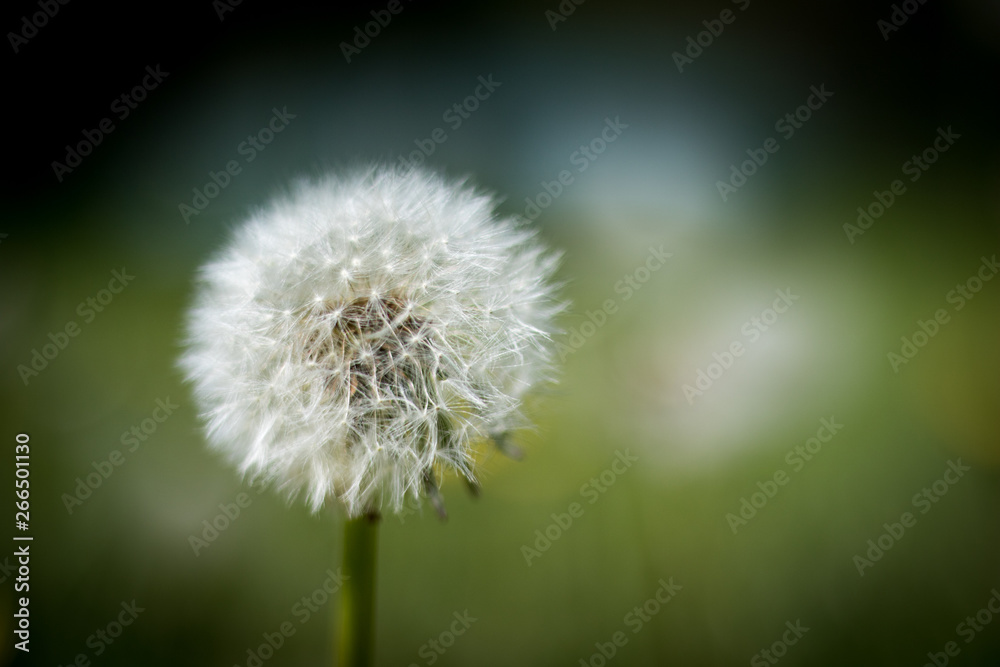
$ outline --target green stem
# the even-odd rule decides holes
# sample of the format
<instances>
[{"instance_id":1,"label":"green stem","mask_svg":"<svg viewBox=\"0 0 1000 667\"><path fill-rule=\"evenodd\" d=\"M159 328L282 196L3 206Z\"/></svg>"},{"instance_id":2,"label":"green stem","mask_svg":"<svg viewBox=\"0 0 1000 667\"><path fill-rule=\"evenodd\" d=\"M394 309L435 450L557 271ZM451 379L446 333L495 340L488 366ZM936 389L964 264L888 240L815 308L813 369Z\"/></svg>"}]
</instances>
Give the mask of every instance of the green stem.
<instances>
[{"instance_id":1,"label":"green stem","mask_svg":"<svg viewBox=\"0 0 1000 667\"><path fill-rule=\"evenodd\" d=\"M344 529L344 553L342 571L345 576L341 592L341 602L339 620L338 664L342 667L369 667L373 664L374 640L375 573L376 569L378 524L380 518L377 512L370 512L357 518L347 520Z\"/></svg>"}]
</instances>

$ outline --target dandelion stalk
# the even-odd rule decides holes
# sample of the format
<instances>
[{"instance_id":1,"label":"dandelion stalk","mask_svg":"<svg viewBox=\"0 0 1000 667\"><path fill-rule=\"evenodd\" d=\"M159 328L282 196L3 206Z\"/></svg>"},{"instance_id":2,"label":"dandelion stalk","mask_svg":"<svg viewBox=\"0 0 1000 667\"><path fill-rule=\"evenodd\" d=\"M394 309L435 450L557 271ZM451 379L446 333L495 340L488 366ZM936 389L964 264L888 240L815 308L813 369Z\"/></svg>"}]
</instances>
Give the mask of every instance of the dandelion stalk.
<instances>
[{"instance_id":1,"label":"dandelion stalk","mask_svg":"<svg viewBox=\"0 0 1000 667\"><path fill-rule=\"evenodd\" d=\"M380 517L377 512L369 512L359 517L347 519L344 528L344 546L342 571L344 578L341 594L337 654L339 667L370 667L373 663L374 643L375 580L377 560L377 539Z\"/></svg>"}]
</instances>

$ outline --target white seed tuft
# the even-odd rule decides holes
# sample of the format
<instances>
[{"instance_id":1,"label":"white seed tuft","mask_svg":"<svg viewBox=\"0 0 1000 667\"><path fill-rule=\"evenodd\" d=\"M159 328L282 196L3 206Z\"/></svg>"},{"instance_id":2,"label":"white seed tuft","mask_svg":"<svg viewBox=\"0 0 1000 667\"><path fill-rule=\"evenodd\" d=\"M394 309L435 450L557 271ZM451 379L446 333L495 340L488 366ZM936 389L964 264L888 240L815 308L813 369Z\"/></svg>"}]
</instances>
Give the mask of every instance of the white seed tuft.
<instances>
[{"instance_id":1,"label":"white seed tuft","mask_svg":"<svg viewBox=\"0 0 1000 667\"><path fill-rule=\"evenodd\" d=\"M475 483L474 450L484 439L499 438L524 425L520 410L525 394L551 379L553 319L563 305L555 296L552 277L558 262L518 220L496 216L494 199L460 182L450 182L429 172L376 167L359 174L299 183L289 196L276 200L237 229L228 245L202 269L198 294L188 317L186 349L180 361L200 405L210 443L249 477L276 484L292 498L302 494L315 512L329 499L340 499L350 517L374 510L400 510L407 497L418 497L436 473L451 469Z\"/></svg>"}]
</instances>

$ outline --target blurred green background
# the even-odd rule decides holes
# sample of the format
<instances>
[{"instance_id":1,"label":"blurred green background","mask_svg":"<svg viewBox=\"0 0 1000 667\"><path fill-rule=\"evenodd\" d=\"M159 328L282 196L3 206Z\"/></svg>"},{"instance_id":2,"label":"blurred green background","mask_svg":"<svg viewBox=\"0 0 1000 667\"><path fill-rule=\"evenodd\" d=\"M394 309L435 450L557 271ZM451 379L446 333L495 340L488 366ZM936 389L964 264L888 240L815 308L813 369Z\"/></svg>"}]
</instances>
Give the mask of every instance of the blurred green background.
<instances>
[{"instance_id":1,"label":"blurred green background","mask_svg":"<svg viewBox=\"0 0 1000 667\"><path fill-rule=\"evenodd\" d=\"M222 4L64 6L10 58L9 150L0 243L0 413L8 449L0 473L12 486L14 434L31 436L31 654L12 650L13 548L0 553L1 663L69 666L81 654L94 665L255 665L253 654L287 620L296 631L262 665L330 665L334 603L303 607L338 565L342 517L333 509L316 516L268 491L251 490L205 446L190 394L173 365L195 270L241 219L296 177L412 154L440 127L446 134L425 162L499 193L505 214L529 214L548 242L565 251L566 349L561 384L530 405L538 430L523 436L524 462L484 455L484 494L474 501L453 478L443 488L451 520L442 525L429 508L383 521L378 579L378 665L758 665L923 665L955 641L955 665L1000 665L1000 617L986 606L1000 586L1000 281L987 281L959 310L954 292L1000 252L1000 167L995 105L1000 17L994 3L924 3L885 40L877 22L892 19L892 4L707 3L562 5L566 20L553 23L559 3L404 3L348 63L343 48L386 2L335 9L295 2ZM60 182L51 165L108 116L115 129ZM724 202L717 187L770 136L781 146ZM897 178L907 189L863 234L850 238L845 229ZM903 166L949 127L961 136L914 182ZM775 124L823 85L834 94L788 139ZM180 211L232 159L242 170L187 223ZM941 308L950 317L912 358L894 370L890 357ZM168 75L123 119L111 105L159 63ZM36 377L18 372L71 320L81 329ZM725 8L734 18L680 73L674 60ZM276 107L296 116L250 162L243 142L266 126ZM135 279L91 318L79 308L124 267ZM117 449L124 460L78 505L64 499ZM458 124L447 113L490 75L500 85ZM210 543L193 548L196 538L242 493L251 500ZM795 458L825 419L844 425L810 460ZM919 498L957 461L969 468L933 505ZM133 600L142 611L111 644L97 638ZM577 151L601 136L608 119L628 125L591 160ZM574 179L537 215L528 207L566 169ZM799 297L765 329L753 323L775 302L777 289ZM40 9L23 1L4 11L9 31ZM746 351L726 369L710 367L736 340ZM860 575L858 563L880 539L890 547ZM685 394L701 371L717 375L702 395ZM897 540L885 534L905 511L916 519ZM672 254L656 271L643 272L652 247ZM179 405L163 423L150 421L159 399ZM681 587L665 606L653 602L663 580ZM121 438L145 422L148 435L133 451ZM566 528L572 502L583 510Z\"/></svg>"}]
</instances>

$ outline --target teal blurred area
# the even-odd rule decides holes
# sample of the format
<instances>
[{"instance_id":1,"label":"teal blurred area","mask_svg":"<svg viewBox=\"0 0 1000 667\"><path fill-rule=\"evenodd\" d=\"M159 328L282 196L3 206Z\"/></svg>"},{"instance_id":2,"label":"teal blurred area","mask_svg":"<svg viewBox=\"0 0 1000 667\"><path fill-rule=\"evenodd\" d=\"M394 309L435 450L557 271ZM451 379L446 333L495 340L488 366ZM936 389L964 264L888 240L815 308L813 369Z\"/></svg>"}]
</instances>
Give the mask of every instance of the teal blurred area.
<instances>
[{"instance_id":1,"label":"teal blurred area","mask_svg":"<svg viewBox=\"0 0 1000 667\"><path fill-rule=\"evenodd\" d=\"M0 661L11 664L177 665L331 665L335 606L323 590L338 566L343 518L332 508L316 516L270 491L250 488L206 447L192 396L174 365L197 268L250 212L297 179L377 161L418 160L500 194L503 213L525 215L566 258L559 273L573 306L562 322L560 383L528 406L538 428L521 436L525 461L483 452L483 497L471 499L458 479L443 485L450 520L441 524L429 507L384 518L378 567L377 665L763 665L922 665L941 655L960 665L1000 665L1000 345L1000 280L993 280L1000 247L1000 167L995 119L998 14L973 3L925 4L885 41L877 28L893 6L742 3L653 5L582 3L552 30L549 4L409 5L347 63L341 43L385 4L353 9L239 6L220 23L211 6L162 20L171 28L196 24L197 47L171 37L169 76L60 183L49 166L153 60L136 51L118 79L109 74L51 138L28 138L0 238L0 414L11 454L17 432L31 435L31 654L0 644ZM736 18L682 72L673 56L727 6ZM70 53L53 37L88 8L69 5L16 61L27 69L35 52ZM17 568L10 550L0 556L0 628L11 638ZM789 136L777 126L825 85L832 94ZM285 125L258 149L252 143L277 115ZM15 479L12 453L0 467L4 480ZM132 31L145 31L160 36L151 17Z\"/></svg>"}]
</instances>

